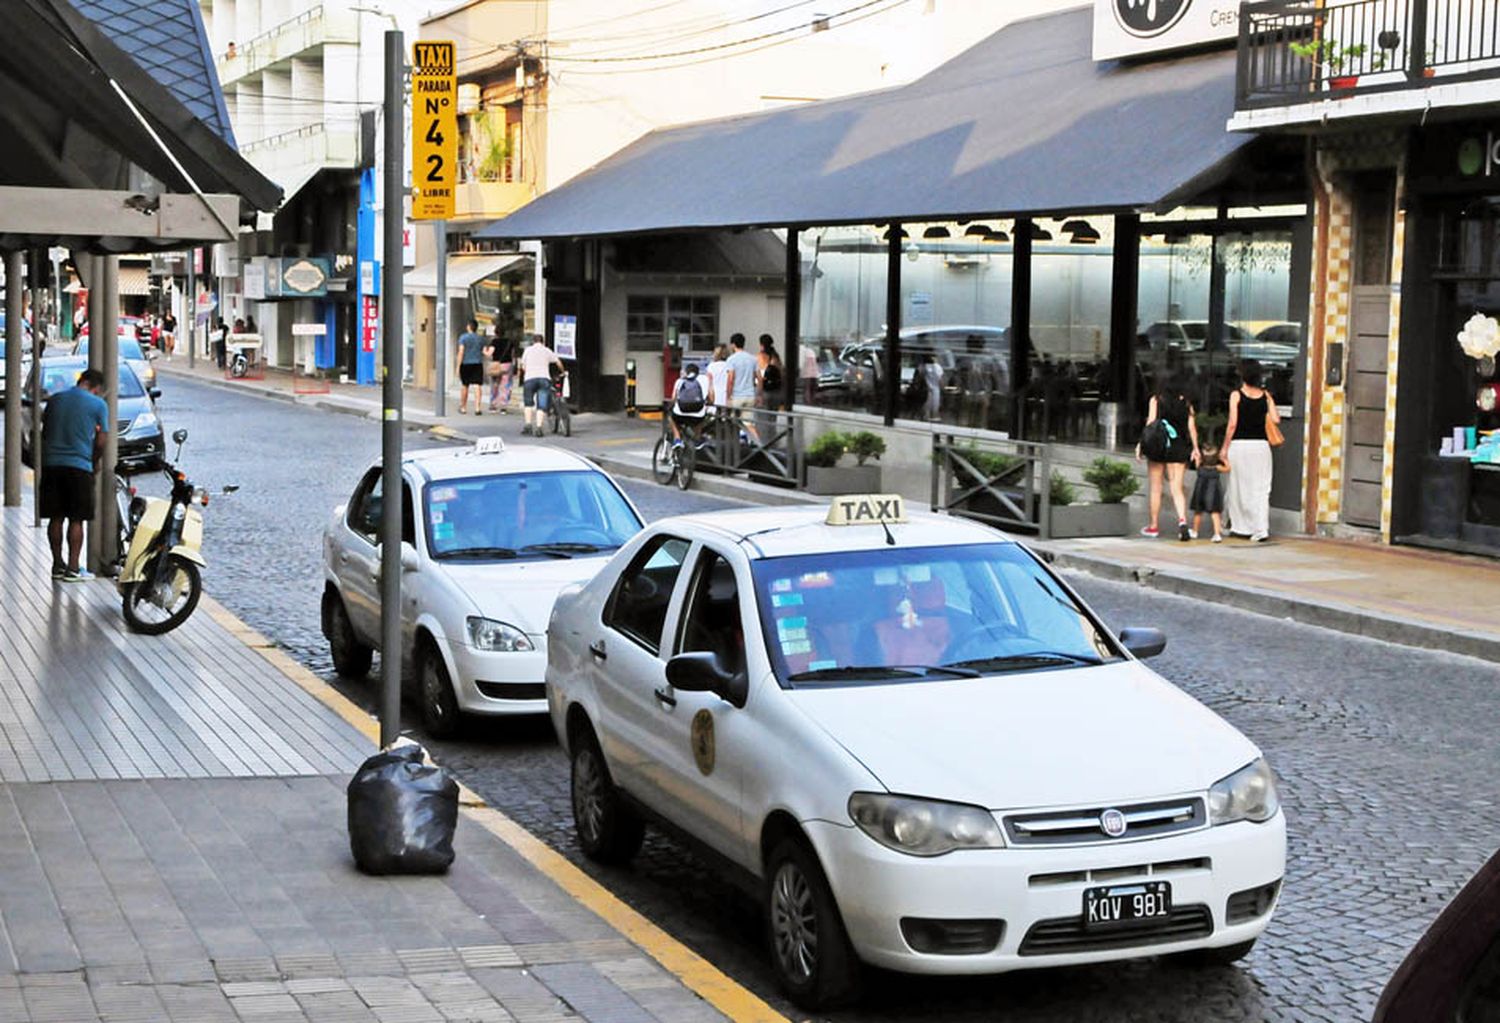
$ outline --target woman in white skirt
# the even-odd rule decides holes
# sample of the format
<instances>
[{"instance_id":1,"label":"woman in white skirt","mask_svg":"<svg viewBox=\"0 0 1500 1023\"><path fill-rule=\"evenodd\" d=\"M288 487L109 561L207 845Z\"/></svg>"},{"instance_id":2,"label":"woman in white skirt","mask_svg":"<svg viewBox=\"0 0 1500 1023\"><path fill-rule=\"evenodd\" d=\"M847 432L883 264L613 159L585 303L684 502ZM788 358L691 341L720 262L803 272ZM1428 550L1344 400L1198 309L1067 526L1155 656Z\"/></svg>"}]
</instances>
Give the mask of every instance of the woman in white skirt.
<instances>
[{"instance_id":1,"label":"woman in white skirt","mask_svg":"<svg viewBox=\"0 0 1500 1023\"><path fill-rule=\"evenodd\" d=\"M1226 510L1230 523L1229 531L1232 536L1246 537L1255 542L1263 542L1269 538L1269 502L1272 479L1272 451L1267 439L1266 421L1279 423L1279 412L1263 386L1263 369L1256 360L1246 360L1240 368L1241 386L1229 396L1228 419L1221 451L1233 466L1228 479Z\"/></svg>"}]
</instances>

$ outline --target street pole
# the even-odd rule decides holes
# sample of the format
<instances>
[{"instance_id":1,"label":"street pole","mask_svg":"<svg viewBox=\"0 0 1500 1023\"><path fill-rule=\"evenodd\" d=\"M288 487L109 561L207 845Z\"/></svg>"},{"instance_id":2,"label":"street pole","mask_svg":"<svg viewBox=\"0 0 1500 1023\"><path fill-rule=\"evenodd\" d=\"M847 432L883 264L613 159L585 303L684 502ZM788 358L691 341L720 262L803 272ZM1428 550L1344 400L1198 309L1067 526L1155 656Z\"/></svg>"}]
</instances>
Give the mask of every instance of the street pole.
<instances>
[{"instance_id":1,"label":"street pole","mask_svg":"<svg viewBox=\"0 0 1500 1023\"><path fill-rule=\"evenodd\" d=\"M22 361L24 298L23 256L19 250L6 253L6 333L5 372L6 382L4 432L4 505L8 507L21 505L21 400L24 383L22 377Z\"/></svg>"},{"instance_id":2,"label":"street pole","mask_svg":"<svg viewBox=\"0 0 1500 1023\"><path fill-rule=\"evenodd\" d=\"M36 299L34 294L32 309L33 333L33 347L32 358L35 371L31 374L30 383L32 410L31 443L30 447L33 454L33 526L41 527L39 499L44 471L41 460L42 440L42 375L40 371L40 364L45 352L46 342L39 329L39 317L36 310ZM33 249L30 255L29 273L33 281L40 278L41 256L39 251Z\"/></svg>"},{"instance_id":3,"label":"street pole","mask_svg":"<svg viewBox=\"0 0 1500 1023\"><path fill-rule=\"evenodd\" d=\"M119 306L118 256L110 255L101 258L102 269L101 283L104 294L105 328L91 331L91 353L97 345L100 351L105 383L104 399L106 403L108 430L104 438L104 449L96 476L98 488L93 526L99 538L92 547L98 563L90 568L97 574L106 574L118 556L118 510L115 495L115 466L118 458L120 370L118 336Z\"/></svg>"},{"instance_id":4,"label":"street pole","mask_svg":"<svg viewBox=\"0 0 1500 1023\"><path fill-rule=\"evenodd\" d=\"M381 680L380 747L391 747L400 735L401 663L401 542L404 499L402 487L402 343L404 151L404 41L399 29L385 32L385 88L384 109L385 139L383 223L384 235L384 262L382 270L382 375L383 397L382 440L382 507L380 575L381 637Z\"/></svg>"},{"instance_id":5,"label":"street pole","mask_svg":"<svg viewBox=\"0 0 1500 1023\"><path fill-rule=\"evenodd\" d=\"M436 359L434 385L434 415L439 418L446 415L447 366L450 358L448 320L449 304L446 287L446 269L447 249L446 220L439 219L434 221L436 248L436 301L434 322Z\"/></svg>"},{"instance_id":6,"label":"street pole","mask_svg":"<svg viewBox=\"0 0 1500 1023\"><path fill-rule=\"evenodd\" d=\"M188 366L190 370L195 367L196 353L196 320L197 294L195 266L196 249L187 252L187 306L185 320L187 328Z\"/></svg>"}]
</instances>

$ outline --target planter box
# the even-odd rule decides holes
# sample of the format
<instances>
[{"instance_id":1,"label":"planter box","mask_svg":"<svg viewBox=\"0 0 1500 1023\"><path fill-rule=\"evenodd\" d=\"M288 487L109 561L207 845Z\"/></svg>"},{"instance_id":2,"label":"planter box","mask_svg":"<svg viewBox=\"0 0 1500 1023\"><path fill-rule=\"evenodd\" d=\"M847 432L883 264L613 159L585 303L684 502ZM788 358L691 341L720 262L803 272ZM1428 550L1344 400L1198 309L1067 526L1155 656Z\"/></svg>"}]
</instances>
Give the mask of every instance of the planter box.
<instances>
[{"instance_id":1,"label":"planter box","mask_svg":"<svg viewBox=\"0 0 1500 1023\"><path fill-rule=\"evenodd\" d=\"M1120 502L1051 506L1050 511L1051 518L1049 536L1056 539L1101 536L1124 536L1129 532L1130 510L1127 504Z\"/></svg>"},{"instance_id":2,"label":"planter box","mask_svg":"<svg viewBox=\"0 0 1500 1023\"><path fill-rule=\"evenodd\" d=\"M831 495L879 493L881 486L881 471L878 465L861 466L806 467L806 489L813 494Z\"/></svg>"}]
</instances>

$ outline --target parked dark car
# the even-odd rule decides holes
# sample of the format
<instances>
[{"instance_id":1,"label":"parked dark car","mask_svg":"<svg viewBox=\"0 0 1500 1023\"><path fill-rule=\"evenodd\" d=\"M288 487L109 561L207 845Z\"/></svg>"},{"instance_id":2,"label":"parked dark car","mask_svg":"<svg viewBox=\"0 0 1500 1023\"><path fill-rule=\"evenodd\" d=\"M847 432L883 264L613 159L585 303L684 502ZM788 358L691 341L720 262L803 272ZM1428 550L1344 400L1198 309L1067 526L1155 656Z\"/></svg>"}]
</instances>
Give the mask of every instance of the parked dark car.
<instances>
[{"instance_id":1,"label":"parked dark car","mask_svg":"<svg viewBox=\"0 0 1500 1023\"><path fill-rule=\"evenodd\" d=\"M911 382L917 367L929 355L936 355L945 375L944 390L957 392L959 384L958 369L974 360L982 360L991 370L991 389L997 393L1009 393L1008 376L1010 353L1008 330L1000 327L980 325L943 325L904 328L900 334L901 356L901 385L903 389ZM845 346L839 358L844 365L844 383L849 396L857 402L869 402L878 392L885 371L885 337L877 336Z\"/></svg>"},{"instance_id":2,"label":"parked dark car","mask_svg":"<svg viewBox=\"0 0 1500 1023\"><path fill-rule=\"evenodd\" d=\"M116 423L118 467L125 473L153 471L162 467L165 453L164 432L153 401L160 392L147 390L127 363L118 364L117 401L118 419ZM88 364L87 359L68 357L41 360L43 405L51 394L73 387ZM23 395L23 461L33 465L30 441L32 425L31 378L28 374L27 387Z\"/></svg>"}]
</instances>

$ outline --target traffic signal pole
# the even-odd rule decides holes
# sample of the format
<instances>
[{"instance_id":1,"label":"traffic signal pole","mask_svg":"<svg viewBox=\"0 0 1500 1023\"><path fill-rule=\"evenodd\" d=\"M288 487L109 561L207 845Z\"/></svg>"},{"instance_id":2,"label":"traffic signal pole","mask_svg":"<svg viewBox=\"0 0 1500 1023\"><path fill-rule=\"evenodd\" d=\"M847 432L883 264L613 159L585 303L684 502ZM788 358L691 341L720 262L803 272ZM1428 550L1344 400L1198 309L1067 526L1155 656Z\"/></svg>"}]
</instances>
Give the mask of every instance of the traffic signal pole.
<instances>
[{"instance_id":1,"label":"traffic signal pole","mask_svg":"<svg viewBox=\"0 0 1500 1023\"><path fill-rule=\"evenodd\" d=\"M401 686L401 544L403 504L402 475L403 225L404 189L404 33L394 30L385 32L385 79L384 120L385 124L382 295L382 486L383 496L380 561L381 661L380 746L388 749L400 736Z\"/></svg>"}]
</instances>

